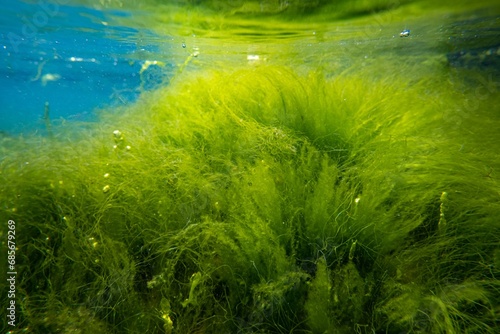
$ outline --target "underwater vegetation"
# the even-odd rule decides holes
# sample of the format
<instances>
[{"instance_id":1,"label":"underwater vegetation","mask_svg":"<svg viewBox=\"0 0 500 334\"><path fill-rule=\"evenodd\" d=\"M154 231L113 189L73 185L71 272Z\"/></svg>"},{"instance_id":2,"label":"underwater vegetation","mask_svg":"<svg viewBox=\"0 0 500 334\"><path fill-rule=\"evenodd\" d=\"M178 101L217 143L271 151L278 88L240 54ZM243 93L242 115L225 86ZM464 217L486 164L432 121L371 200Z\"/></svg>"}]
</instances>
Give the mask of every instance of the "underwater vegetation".
<instances>
[{"instance_id":1,"label":"underwater vegetation","mask_svg":"<svg viewBox=\"0 0 500 334\"><path fill-rule=\"evenodd\" d=\"M52 137L2 137L0 149L1 219L16 221L17 303L18 325L10 333L498 333L500 324L500 190L497 173L500 167L499 114L489 106L498 106L498 93L476 101L475 108L464 117L463 102L475 98L476 89L460 89L448 79L437 82L435 77L409 83L395 78L376 79L361 72L327 77L321 70L300 74L286 67L257 66L229 71L185 72L168 87L144 93L136 104L103 114L99 123L89 124L77 137L67 129L52 127ZM6 248L7 226L2 222L2 254Z\"/></svg>"}]
</instances>

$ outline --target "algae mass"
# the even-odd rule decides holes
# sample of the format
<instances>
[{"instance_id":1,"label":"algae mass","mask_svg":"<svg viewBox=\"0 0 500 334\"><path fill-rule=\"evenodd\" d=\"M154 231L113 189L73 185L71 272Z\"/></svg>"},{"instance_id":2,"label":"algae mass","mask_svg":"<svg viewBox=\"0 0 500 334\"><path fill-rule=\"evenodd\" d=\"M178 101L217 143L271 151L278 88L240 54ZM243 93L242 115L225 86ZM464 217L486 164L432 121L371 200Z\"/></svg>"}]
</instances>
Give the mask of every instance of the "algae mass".
<instances>
[{"instance_id":1,"label":"algae mass","mask_svg":"<svg viewBox=\"0 0 500 334\"><path fill-rule=\"evenodd\" d=\"M492 333L500 331L500 188L497 174L500 167L500 124L498 84L487 65L453 67L443 54L430 57L417 68L410 60L405 73L387 70L396 58L384 63L356 63L335 73L325 62L297 68L268 61L221 68L197 66L192 56L179 68L178 74L162 87L143 93L135 104L101 112L99 122L80 125L51 126L51 134L1 138L2 255L6 247L7 220L16 221L18 326L5 329L11 333Z\"/></svg>"}]
</instances>

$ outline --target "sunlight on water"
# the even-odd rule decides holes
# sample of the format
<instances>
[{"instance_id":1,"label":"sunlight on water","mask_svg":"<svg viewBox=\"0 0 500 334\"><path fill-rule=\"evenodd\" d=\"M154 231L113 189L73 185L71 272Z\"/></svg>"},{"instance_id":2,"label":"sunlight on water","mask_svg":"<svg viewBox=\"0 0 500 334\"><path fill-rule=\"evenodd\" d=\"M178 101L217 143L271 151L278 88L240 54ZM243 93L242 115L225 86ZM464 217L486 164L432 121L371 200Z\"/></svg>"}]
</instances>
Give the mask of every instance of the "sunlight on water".
<instances>
[{"instance_id":1,"label":"sunlight on water","mask_svg":"<svg viewBox=\"0 0 500 334\"><path fill-rule=\"evenodd\" d=\"M225 69L237 66L269 64L290 66L306 72L319 67L331 76L347 71L370 68L375 76L397 74L416 80L420 75L436 73L436 66L449 65L461 68L481 67L490 70L498 69L498 6L491 6L488 1L465 4L431 6L425 2L382 1L331 4L327 1L314 1L302 4L297 1L236 1L229 5L221 2L172 1L159 5L153 1L124 3L120 1L58 1L50 3L18 2L3 9L2 52L5 63L1 84L6 93L1 96L5 110L0 116L2 131L31 131L40 127L39 116L45 102L50 102L54 120L91 120L95 108L126 104L136 99L144 89L151 89L162 83L168 83L180 70ZM144 66L156 62L164 66ZM402 38L402 31L409 32Z\"/></svg>"},{"instance_id":2,"label":"sunlight on water","mask_svg":"<svg viewBox=\"0 0 500 334\"><path fill-rule=\"evenodd\" d=\"M7 291L0 299L7 321L0 322L2 333L192 333L417 334L500 333L500 74L500 5L494 0L306 0L129 0L15 0L1 4L0 151L0 240L7 269L0 274Z\"/></svg>"}]
</instances>

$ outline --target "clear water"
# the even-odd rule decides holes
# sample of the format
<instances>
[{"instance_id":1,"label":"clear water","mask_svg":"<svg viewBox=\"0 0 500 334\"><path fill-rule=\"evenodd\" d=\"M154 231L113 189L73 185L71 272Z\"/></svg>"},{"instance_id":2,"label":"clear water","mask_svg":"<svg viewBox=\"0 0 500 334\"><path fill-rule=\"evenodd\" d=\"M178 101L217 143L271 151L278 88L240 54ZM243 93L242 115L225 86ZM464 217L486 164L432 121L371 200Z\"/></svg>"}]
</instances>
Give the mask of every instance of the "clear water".
<instances>
[{"instance_id":1,"label":"clear water","mask_svg":"<svg viewBox=\"0 0 500 334\"><path fill-rule=\"evenodd\" d=\"M429 8L411 4L399 10L400 1L390 5L389 10L372 10L362 15L351 15L348 20L339 13L326 11L311 22L301 19L298 23L292 18L284 20L264 20L251 18L255 11L247 9L252 15L229 17L215 13L183 8L182 3L173 2L173 9L163 9L165 16L146 5L141 6L133 2L126 8L119 2L92 2L86 6L74 1L42 2L13 0L0 3L1 68L0 85L1 93L0 131L11 133L35 132L43 129L44 104L49 103L52 123L95 120L96 110L125 104L135 100L142 92L167 82L187 64L192 69L226 68L264 63L289 65L299 69L309 70L320 67L332 76L346 70L351 71L372 66L374 76L397 73L411 81L436 70L433 64L448 62L451 66L476 68L483 67L482 81L492 81L499 66L499 9L492 4L472 6L469 11L456 6ZM402 38L398 35L405 29L411 30L410 36ZM245 7L235 5L233 12L244 11ZM278 6L261 10L279 10ZM201 56L194 59L188 58L194 54Z\"/></svg>"},{"instance_id":2,"label":"clear water","mask_svg":"<svg viewBox=\"0 0 500 334\"><path fill-rule=\"evenodd\" d=\"M1 3L0 222L0 243L9 247L10 270L16 270L16 297L3 295L2 305L16 303L16 324L1 322L2 332L13 333L436 333L500 333L500 184L498 179L500 142L500 5L494 0L357 0L263 1L179 0L52 0L11 1ZM14 225L16 246L12 246Z\"/></svg>"},{"instance_id":3,"label":"clear water","mask_svg":"<svg viewBox=\"0 0 500 334\"><path fill-rule=\"evenodd\" d=\"M156 36L146 28L139 29L128 27L107 25L108 18L132 15L128 12L113 10L97 10L87 7L45 2L29 2L14 0L0 2L1 73L0 78L0 103L2 107L0 114L0 130L8 133L31 132L39 130L43 125L42 119L46 101L50 106L50 115L53 122L76 121L88 121L94 119L95 109L125 104L136 99L142 88L150 89L163 80L163 76L168 74L170 67L150 69L147 78L140 78L139 72L145 60L158 50L158 45L153 44Z\"/></svg>"}]
</instances>

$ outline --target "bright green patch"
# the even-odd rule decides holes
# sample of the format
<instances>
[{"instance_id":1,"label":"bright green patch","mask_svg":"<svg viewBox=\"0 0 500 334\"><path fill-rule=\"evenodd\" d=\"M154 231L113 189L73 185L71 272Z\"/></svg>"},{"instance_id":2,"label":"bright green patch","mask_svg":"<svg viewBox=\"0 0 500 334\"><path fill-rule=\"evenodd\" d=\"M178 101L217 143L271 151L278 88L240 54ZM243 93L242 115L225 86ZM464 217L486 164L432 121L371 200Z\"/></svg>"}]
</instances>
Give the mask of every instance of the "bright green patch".
<instances>
[{"instance_id":1,"label":"bright green patch","mask_svg":"<svg viewBox=\"0 0 500 334\"><path fill-rule=\"evenodd\" d=\"M101 121L75 137L69 129L52 127L53 137L3 138L1 147L2 221L13 219L17 222L19 327L39 332L93 331L107 333L238 333L410 332L421 333L495 333L499 327L500 188L497 180L500 118L494 108L500 103L498 94L482 95L473 111L463 106L477 95L475 88L457 90L473 83L454 78L424 77L412 82L396 76L381 79L365 70L331 77L321 70L302 74L282 66L257 66L224 71L183 72L167 87L143 94L138 103L116 113L103 113Z\"/></svg>"}]
</instances>

